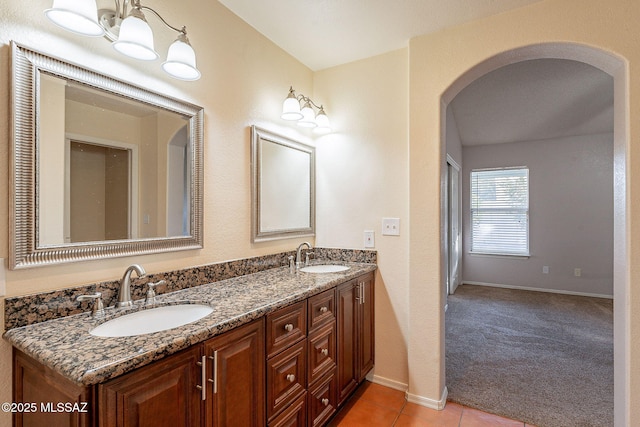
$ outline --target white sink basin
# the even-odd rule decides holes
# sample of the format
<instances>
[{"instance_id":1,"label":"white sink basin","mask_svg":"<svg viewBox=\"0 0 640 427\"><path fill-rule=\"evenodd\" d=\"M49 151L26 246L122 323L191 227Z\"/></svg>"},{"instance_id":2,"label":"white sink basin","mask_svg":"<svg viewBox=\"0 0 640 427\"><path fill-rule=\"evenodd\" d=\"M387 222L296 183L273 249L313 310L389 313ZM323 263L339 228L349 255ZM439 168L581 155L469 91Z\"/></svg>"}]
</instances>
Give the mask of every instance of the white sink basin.
<instances>
[{"instance_id":1,"label":"white sink basin","mask_svg":"<svg viewBox=\"0 0 640 427\"><path fill-rule=\"evenodd\" d=\"M170 329L194 322L208 315L213 312L213 308L205 305L193 304L181 304L179 305L172 305L143 310L115 318L100 325L90 331L91 335L102 337L120 337L141 335Z\"/></svg>"},{"instance_id":2,"label":"white sink basin","mask_svg":"<svg viewBox=\"0 0 640 427\"><path fill-rule=\"evenodd\" d=\"M339 265L326 264L324 265L314 265L301 268L300 271L307 273L329 273L347 271L350 267Z\"/></svg>"}]
</instances>

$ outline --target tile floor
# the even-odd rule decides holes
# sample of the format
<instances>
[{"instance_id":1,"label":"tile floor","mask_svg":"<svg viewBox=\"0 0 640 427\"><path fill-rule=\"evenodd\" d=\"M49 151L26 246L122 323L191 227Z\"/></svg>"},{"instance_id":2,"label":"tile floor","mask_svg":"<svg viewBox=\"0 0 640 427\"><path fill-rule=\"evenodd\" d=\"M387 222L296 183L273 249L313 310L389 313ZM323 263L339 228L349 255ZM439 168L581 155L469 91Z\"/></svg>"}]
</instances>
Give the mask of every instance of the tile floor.
<instances>
[{"instance_id":1,"label":"tile floor","mask_svg":"<svg viewBox=\"0 0 640 427\"><path fill-rule=\"evenodd\" d=\"M335 427L364 426L369 427L469 427L535 427L531 425L490 414L449 402L441 412L405 401L405 393L373 383L365 382L332 421L328 426Z\"/></svg>"}]
</instances>

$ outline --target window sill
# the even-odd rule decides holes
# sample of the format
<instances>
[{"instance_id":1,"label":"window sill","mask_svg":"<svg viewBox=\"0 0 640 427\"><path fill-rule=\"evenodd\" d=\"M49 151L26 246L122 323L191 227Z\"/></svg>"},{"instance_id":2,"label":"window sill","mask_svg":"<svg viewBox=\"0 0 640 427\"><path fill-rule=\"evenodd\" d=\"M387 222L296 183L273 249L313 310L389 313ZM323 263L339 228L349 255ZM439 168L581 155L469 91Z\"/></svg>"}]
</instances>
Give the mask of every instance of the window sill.
<instances>
[{"instance_id":1,"label":"window sill","mask_svg":"<svg viewBox=\"0 0 640 427\"><path fill-rule=\"evenodd\" d=\"M530 253L522 254L517 254L499 253L477 252L469 252L469 255L473 256L484 257L496 258L513 259L530 259Z\"/></svg>"}]
</instances>

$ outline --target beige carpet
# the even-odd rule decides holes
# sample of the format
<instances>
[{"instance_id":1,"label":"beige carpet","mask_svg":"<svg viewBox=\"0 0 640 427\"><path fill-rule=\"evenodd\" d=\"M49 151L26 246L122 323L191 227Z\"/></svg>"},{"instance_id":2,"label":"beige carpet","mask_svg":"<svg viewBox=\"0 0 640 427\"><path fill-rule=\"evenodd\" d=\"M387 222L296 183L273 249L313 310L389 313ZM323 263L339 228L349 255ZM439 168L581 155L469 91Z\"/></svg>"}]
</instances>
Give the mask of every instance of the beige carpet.
<instances>
[{"instance_id":1,"label":"beige carpet","mask_svg":"<svg viewBox=\"0 0 640 427\"><path fill-rule=\"evenodd\" d=\"M451 401L543 427L608 427L613 425L613 300L468 285L462 285L449 297L446 318L446 381Z\"/></svg>"}]
</instances>

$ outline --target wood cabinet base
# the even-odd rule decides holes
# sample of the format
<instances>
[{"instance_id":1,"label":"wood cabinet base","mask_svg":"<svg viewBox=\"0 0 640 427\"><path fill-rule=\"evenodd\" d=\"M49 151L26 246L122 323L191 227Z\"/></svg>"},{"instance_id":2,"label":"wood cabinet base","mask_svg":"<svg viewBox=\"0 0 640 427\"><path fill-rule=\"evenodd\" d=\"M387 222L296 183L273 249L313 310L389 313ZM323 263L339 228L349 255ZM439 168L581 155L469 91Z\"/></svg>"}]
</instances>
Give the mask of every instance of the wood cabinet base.
<instances>
[{"instance_id":1,"label":"wood cabinet base","mask_svg":"<svg viewBox=\"0 0 640 427\"><path fill-rule=\"evenodd\" d=\"M374 365L374 273L369 273L314 296L150 364L96 386L80 386L16 349L13 353L13 402L38 405L13 413L13 426L58 427L174 427L178 426L257 427L272 426L324 426L356 388ZM74 405L75 411L56 411L59 403Z\"/></svg>"}]
</instances>

